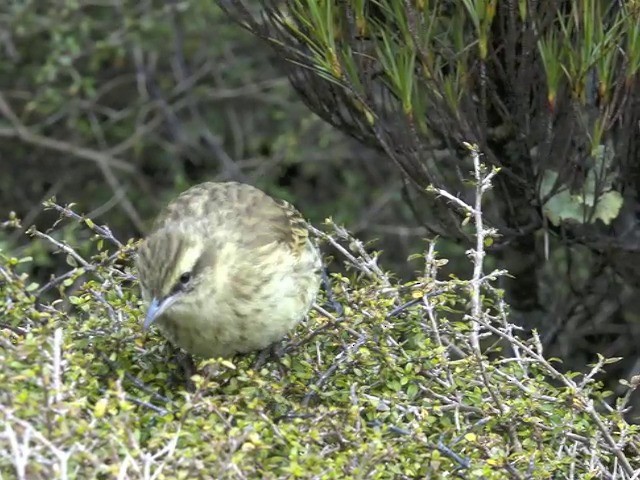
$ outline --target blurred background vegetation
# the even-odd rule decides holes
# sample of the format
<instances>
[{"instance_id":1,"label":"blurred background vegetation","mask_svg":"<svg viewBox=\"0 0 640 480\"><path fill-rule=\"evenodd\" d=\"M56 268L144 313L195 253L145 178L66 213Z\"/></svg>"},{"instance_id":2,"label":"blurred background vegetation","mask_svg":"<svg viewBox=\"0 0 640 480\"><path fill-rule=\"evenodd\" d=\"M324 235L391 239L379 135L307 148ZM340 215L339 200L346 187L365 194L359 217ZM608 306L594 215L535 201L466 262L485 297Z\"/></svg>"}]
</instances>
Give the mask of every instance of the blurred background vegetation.
<instances>
[{"instance_id":1,"label":"blurred background vegetation","mask_svg":"<svg viewBox=\"0 0 640 480\"><path fill-rule=\"evenodd\" d=\"M438 234L449 241L440 245L453 260L449 271L459 273L457 258L469 245L471 229L446 203L425 192L430 183L468 199L472 194L462 141L478 143L488 163L503 169L493 194L487 201L487 221L504 235L492 248L494 262L509 268L515 279L504 284L515 318L525 327L540 330L548 356L560 356L571 369L580 370L599 353L626 358L611 370L610 386L637 373L640 341L639 205L640 35L638 2L487 0L397 2L392 0L341 2L326 0L256 1L154 0L10 0L0 5L0 203L3 212L15 211L24 225L49 225L55 218L43 211L42 202L54 195L60 203L74 202L96 222L109 225L119 239L140 236L157 210L179 191L204 180L240 180L294 202L316 225L329 215L385 252L381 262L400 276L408 276L414 267L405 258L424 247L421 238ZM31 272L44 279L63 268L42 244L32 243L20 230L0 231L0 247L34 258ZM85 234L65 229L66 240L82 251Z\"/></svg>"},{"instance_id":2,"label":"blurred background vegetation","mask_svg":"<svg viewBox=\"0 0 640 480\"><path fill-rule=\"evenodd\" d=\"M367 237L389 237L389 260L399 266L405 262L409 244L424 234L425 229L410 225L410 215L401 202L400 176L393 167L378 160L381 155L344 136L308 110L292 89L271 48L234 24L213 1L51 1L4 2L0 9L0 46L4 60L0 64L0 155L2 159L0 194L3 216L14 210L26 228L33 223L45 226L53 218L43 213L42 201L54 196L62 203L73 202L94 221L108 224L119 238L139 237L163 204L190 185L207 180L235 180L251 183L277 196L293 201L316 225L329 215ZM20 232L1 233L0 244L22 249L34 248ZM47 275L55 265L45 252L34 251L37 266Z\"/></svg>"}]
</instances>

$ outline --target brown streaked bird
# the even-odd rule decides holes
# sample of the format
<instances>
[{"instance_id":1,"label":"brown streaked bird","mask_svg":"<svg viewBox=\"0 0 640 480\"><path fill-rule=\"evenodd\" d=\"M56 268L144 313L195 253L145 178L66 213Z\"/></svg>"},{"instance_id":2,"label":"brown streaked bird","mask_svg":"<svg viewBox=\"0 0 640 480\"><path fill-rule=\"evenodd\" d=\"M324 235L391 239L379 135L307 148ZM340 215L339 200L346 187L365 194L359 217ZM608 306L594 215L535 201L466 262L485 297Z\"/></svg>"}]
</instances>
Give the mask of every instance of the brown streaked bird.
<instances>
[{"instance_id":1,"label":"brown streaked bird","mask_svg":"<svg viewBox=\"0 0 640 480\"><path fill-rule=\"evenodd\" d=\"M287 202L274 199L255 187L235 182L216 183L207 182L188 189L171 202L156 220L152 231L139 247L137 265L143 296L149 303L144 328L156 323L166 338L189 353L203 357L224 357L268 347L285 336L309 311L319 290L321 275L321 258L318 249L309 237L305 222L296 209Z\"/></svg>"}]
</instances>

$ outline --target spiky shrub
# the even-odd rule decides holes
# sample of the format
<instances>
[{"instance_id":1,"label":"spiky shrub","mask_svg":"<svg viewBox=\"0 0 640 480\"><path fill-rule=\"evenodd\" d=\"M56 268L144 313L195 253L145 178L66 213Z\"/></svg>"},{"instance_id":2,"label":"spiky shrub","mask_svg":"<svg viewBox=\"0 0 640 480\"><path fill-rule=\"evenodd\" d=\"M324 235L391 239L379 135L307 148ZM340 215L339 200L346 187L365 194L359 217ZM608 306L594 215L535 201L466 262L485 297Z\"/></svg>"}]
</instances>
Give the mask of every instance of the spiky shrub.
<instances>
[{"instance_id":1,"label":"spiky shrub","mask_svg":"<svg viewBox=\"0 0 640 480\"><path fill-rule=\"evenodd\" d=\"M173 352L161 337L140 331L141 303L130 265L136 242L120 243L107 229L54 202L47 205L61 217L52 231L31 230L34 240L46 242L53 254L66 255L70 268L44 285L35 285L24 271L30 260L0 252L0 469L3 478L35 479L68 478L452 478L630 478L640 473L639 430L622 418L628 397L612 406L605 402L607 395L595 378L607 362L603 357L587 375L562 375L544 355L538 337L516 337L500 292L492 284L505 271L484 271L484 245L497 233L483 224L481 198L489 189L496 170L486 170L472 147L476 201L470 205L441 189L434 192L453 201L474 226L476 241L468 253L474 272L470 279L441 278L439 271L447 261L438 257L434 242L415 258L418 271L413 281L400 284L378 266L378 255L331 221L315 235L336 252L336 261L345 262L348 274L333 276L332 297L292 333L280 363L269 363L256 372L252 356L201 362L189 391ZM64 224L78 224L92 252L81 256L77 245L60 240L58 233ZM13 217L2 226L18 226Z\"/></svg>"}]
</instances>

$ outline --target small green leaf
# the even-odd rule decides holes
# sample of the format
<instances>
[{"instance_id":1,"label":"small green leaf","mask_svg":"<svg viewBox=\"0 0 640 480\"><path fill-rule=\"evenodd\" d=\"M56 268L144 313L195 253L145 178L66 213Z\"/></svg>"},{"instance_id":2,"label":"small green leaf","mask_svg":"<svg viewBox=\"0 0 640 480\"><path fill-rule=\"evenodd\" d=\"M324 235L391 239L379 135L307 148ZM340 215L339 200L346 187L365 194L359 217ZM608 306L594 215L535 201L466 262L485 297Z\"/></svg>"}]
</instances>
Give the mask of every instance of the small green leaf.
<instances>
[{"instance_id":1,"label":"small green leaf","mask_svg":"<svg viewBox=\"0 0 640 480\"><path fill-rule=\"evenodd\" d=\"M611 191L602 195L598 200L598 201L594 217L599 219L608 226L618 215L623 203L622 195L616 191Z\"/></svg>"},{"instance_id":2,"label":"small green leaf","mask_svg":"<svg viewBox=\"0 0 640 480\"><path fill-rule=\"evenodd\" d=\"M74 305L79 305L83 303L84 303L84 301L81 297L75 296L71 296L68 298L70 303Z\"/></svg>"},{"instance_id":3,"label":"small green leaf","mask_svg":"<svg viewBox=\"0 0 640 480\"><path fill-rule=\"evenodd\" d=\"M66 259L66 263L69 265L73 267L77 267L78 265L78 263L76 259L71 255L67 255Z\"/></svg>"}]
</instances>

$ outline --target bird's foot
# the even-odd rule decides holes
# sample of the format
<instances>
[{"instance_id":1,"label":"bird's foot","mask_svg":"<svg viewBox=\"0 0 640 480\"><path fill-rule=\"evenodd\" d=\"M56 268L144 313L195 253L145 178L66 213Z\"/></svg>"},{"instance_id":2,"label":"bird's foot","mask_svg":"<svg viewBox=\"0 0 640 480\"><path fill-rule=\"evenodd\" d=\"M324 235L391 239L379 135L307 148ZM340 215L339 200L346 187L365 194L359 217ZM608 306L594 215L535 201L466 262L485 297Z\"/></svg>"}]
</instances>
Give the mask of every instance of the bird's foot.
<instances>
[{"instance_id":1,"label":"bird's foot","mask_svg":"<svg viewBox=\"0 0 640 480\"><path fill-rule=\"evenodd\" d=\"M285 355L285 349L282 342L278 341L259 351L255 361L253 365L253 369L257 371L261 370L265 366L268 361L274 360L277 362L282 374L282 368L283 366L280 360Z\"/></svg>"},{"instance_id":2,"label":"bird's foot","mask_svg":"<svg viewBox=\"0 0 640 480\"><path fill-rule=\"evenodd\" d=\"M191 378L197 373L197 371L192 355L181 351L176 354L176 359L180 368L184 381L184 385L187 391L193 393L195 390L195 385Z\"/></svg>"},{"instance_id":3,"label":"bird's foot","mask_svg":"<svg viewBox=\"0 0 640 480\"><path fill-rule=\"evenodd\" d=\"M331 306L331 307L338 317L342 316L344 312L342 305L337 301L333 293L330 277L329 276L326 267L323 266L321 272L322 284L325 291L327 300L325 308L330 309L327 307Z\"/></svg>"}]
</instances>

